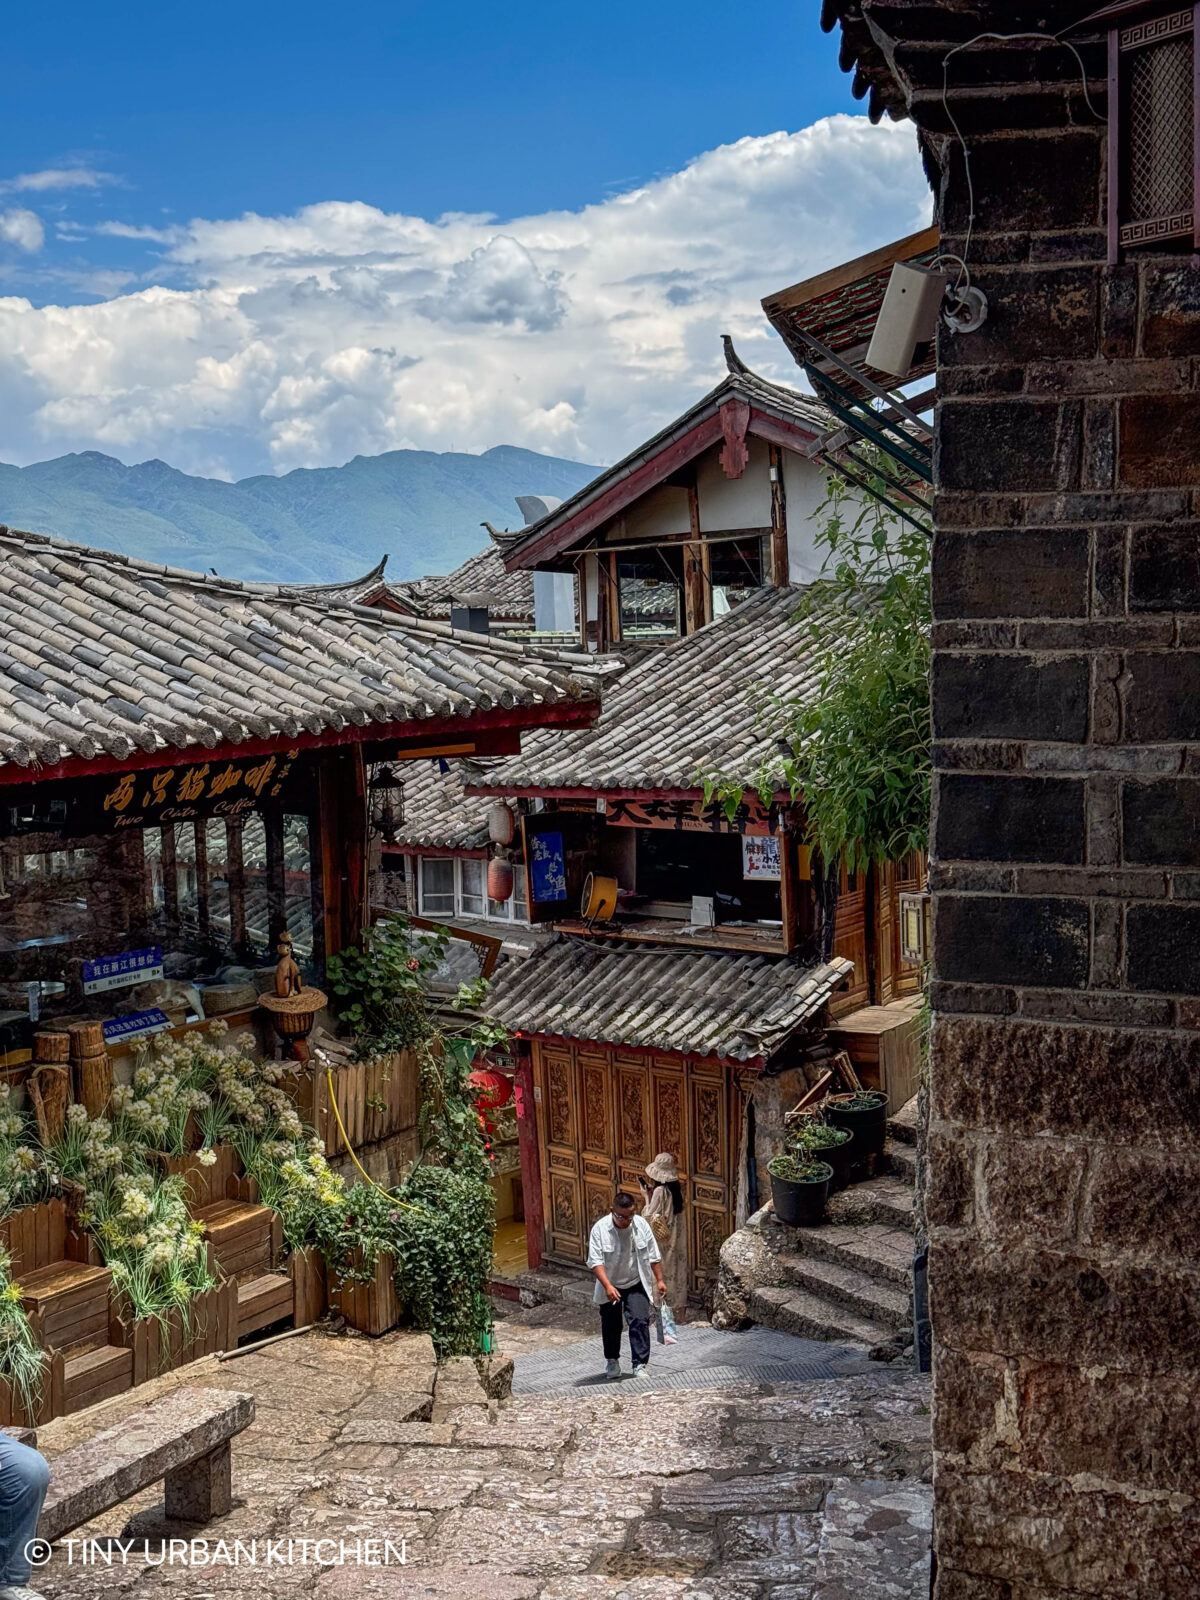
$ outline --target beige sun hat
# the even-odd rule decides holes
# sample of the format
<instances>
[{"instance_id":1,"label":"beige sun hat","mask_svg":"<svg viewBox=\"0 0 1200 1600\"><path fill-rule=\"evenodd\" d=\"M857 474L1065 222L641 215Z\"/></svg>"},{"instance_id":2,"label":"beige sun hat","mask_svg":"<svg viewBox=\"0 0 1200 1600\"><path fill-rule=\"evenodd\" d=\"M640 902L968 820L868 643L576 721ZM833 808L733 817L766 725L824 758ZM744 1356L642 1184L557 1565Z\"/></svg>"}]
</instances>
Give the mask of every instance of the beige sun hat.
<instances>
[{"instance_id":1,"label":"beige sun hat","mask_svg":"<svg viewBox=\"0 0 1200 1600\"><path fill-rule=\"evenodd\" d=\"M659 1183L670 1183L679 1181L679 1171L674 1157L666 1151L658 1154L646 1169L646 1176L653 1181Z\"/></svg>"}]
</instances>

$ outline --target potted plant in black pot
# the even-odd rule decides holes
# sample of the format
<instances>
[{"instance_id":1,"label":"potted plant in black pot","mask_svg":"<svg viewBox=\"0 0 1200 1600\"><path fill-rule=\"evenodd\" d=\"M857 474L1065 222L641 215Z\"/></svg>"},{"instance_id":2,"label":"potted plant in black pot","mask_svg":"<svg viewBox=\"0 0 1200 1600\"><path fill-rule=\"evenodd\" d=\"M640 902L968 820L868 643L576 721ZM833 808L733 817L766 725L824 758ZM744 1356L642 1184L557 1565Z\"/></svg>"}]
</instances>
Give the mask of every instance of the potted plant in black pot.
<instances>
[{"instance_id":1,"label":"potted plant in black pot","mask_svg":"<svg viewBox=\"0 0 1200 1600\"><path fill-rule=\"evenodd\" d=\"M832 1189L841 1189L849 1183L851 1166L855 1158L855 1136L849 1128L835 1126L815 1117L806 1124L807 1136L815 1157L828 1163L833 1170Z\"/></svg>"},{"instance_id":2,"label":"potted plant in black pot","mask_svg":"<svg viewBox=\"0 0 1200 1600\"><path fill-rule=\"evenodd\" d=\"M791 1226L810 1226L822 1221L834 1170L828 1162L820 1158L806 1131L801 1130L791 1135L783 1152L773 1158L768 1166L775 1214L779 1221Z\"/></svg>"},{"instance_id":3,"label":"potted plant in black pot","mask_svg":"<svg viewBox=\"0 0 1200 1600\"><path fill-rule=\"evenodd\" d=\"M883 1092L872 1090L860 1090L852 1094L832 1097L825 1103L825 1120L832 1126L848 1129L853 1135L852 1164L856 1167L863 1165L870 1157L882 1158L886 1138L887 1097Z\"/></svg>"}]
</instances>

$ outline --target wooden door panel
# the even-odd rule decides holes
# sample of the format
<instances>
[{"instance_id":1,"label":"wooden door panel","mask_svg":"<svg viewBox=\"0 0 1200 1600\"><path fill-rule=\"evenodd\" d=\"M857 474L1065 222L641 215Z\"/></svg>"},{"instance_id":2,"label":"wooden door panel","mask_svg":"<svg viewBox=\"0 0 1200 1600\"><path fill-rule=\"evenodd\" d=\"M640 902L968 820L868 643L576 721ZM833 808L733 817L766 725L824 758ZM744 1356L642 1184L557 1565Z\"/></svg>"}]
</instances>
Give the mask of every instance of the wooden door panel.
<instances>
[{"instance_id":1,"label":"wooden door panel","mask_svg":"<svg viewBox=\"0 0 1200 1600\"><path fill-rule=\"evenodd\" d=\"M612 1080L611 1064L607 1055L580 1051L578 1056L582 1113L582 1134L581 1147L583 1151L606 1154L611 1158L613 1149Z\"/></svg>"},{"instance_id":2,"label":"wooden door panel","mask_svg":"<svg viewBox=\"0 0 1200 1600\"><path fill-rule=\"evenodd\" d=\"M865 874L849 875L842 868L834 920L833 954L854 962L854 971L847 986L831 1001L829 1009L832 1016L842 1016L869 1003L870 979L866 933L866 895Z\"/></svg>"},{"instance_id":3,"label":"wooden door panel","mask_svg":"<svg viewBox=\"0 0 1200 1600\"><path fill-rule=\"evenodd\" d=\"M664 1072L656 1068L651 1073L652 1138L652 1155L664 1152L671 1154L679 1165L682 1173L689 1165L686 1143L685 1110L685 1088L682 1070Z\"/></svg>"},{"instance_id":4,"label":"wooden door panel","mask_svg":"<svg viewBox=\"0 0 1200 1600\"><path fill-rule=\"evenodd\" d=\"M617 1099L616 1113L618 1134L616 1153L623 1164L633 1163L640 1171L651 1160L655 1152L650 1147L650 1114L649 1075L645 1061L614 1053Z\"/></svg>"},{"instance_id":5,"label":"wooden door panel","mask_svg":"<svg viewBox=\"0 0 1200 1600\"><path fill-rule=\"evenodd\" d=\"M587 1232L580 1169L578 1097L578 1068L573 1051L534 1041L534 1063L541 1094L541 1116L538 1121L543 1174L546 1252L579 1263L585 1259Z\"/></svg>"},{"instance_id":6,"label":"wooden door panel","mask_svg":"<svg viewBox=\"0 0 1200 1600\"><path fill-rule=\"evenodd\" d=\"M689 1228L689 1253L691 1284L693 1291L702 1293L718 1273L720 1248L732 1229L725 1209L695 1204L688 1208Z\"/></svg>"},{"instance_id":7,"label":"wooden door panel","mask_svg":"<svg viewBox=\"0 0 1200 1600\"><path fill-rule=\"evenodd\" d=\"M898 958L896 915L896 874L894 864L888 862L873 871L875 890L875 934L874 938L875 982L875 1004L888 1005L896 995L896 970Z\"/></svg>"}]
</instances>

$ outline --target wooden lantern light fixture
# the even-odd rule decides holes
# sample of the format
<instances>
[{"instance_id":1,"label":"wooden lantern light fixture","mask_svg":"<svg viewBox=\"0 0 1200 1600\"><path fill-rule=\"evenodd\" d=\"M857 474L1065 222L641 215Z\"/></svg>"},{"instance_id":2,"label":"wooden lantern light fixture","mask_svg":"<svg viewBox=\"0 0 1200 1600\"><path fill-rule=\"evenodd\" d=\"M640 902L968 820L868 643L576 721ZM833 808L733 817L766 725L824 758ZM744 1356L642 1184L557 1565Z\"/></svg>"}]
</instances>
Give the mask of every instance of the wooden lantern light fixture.
<instances>
[{"instance_id":1,"label":"wooden lantern light fixture","mask_svg":"<svg viewBox=\"0 0 1200 1600\"><path fill-rule=\"evenodd\" d=\"M1105 27L1108 31L1108 260L1114 264L1130 251L1166 246L1200 251L1200 208L1197 204L1197 178L1200 171L1200 104L1195 43L1200 5L1173 5L1160 0L1120 0L1087 17L1079 28Z\"/></svg>"}]
</instances>

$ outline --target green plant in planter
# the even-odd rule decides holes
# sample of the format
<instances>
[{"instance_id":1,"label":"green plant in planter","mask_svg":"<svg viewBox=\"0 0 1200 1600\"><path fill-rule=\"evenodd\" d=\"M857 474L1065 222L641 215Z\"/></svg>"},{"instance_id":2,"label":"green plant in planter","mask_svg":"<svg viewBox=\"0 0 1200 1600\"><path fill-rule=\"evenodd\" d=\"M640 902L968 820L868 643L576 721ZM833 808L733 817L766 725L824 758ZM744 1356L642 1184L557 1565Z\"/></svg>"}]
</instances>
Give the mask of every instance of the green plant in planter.
<instances>
[{"instance_id":1,"label":"green plant in planter","mask_svg":"<svg viewBox=\"0 0 1200 1600\"><path fill-rule=\"evenodd\" d=\"M824 1149L837 1148L846 1143L851 1136L850 1131L834 1127L821 1122L813 1121L807 1125L806 1134L808 1147L814 1151Z\"/></svg>"},{"instance_id":2,"label":"green plant in planter","mask_svg":"<svg viewBox=\"0 0 1200 1600\"><path fill-rule=\"evenodd\" d=\"M769 1175L784 1182L800 1184L821 1182L833 1178L833 1169L829 1164L816 1158L810 1154L799 1152L785 1151L771 1159L768 1168Z\"/></svg>"},{"instance_id":3,"label":"green plant in planter","mask_svg":"<svg viewBox=\"0 0 1200 1600\"><path fill-rule=\"evenodd\" d=\"M17 1408L30 1420L36 1417L42 1394L46 1358L39 1346L22 1303L22 1289L11 1277L12 1261L8 1253L0 1248L0 1378L6 1382Z\"/></svg>"},{"instance_id":4,"label":"green plant in planter","mask_svg":"<svg viewBox=\"0 0 1200 1600\"><path fill-rule=\"evenodd\" d=\"M837 1109L843 1111L862 1111L875 1109L886 1102L886 1095L879 1091L869 1090L859 1090L847 1099L840 1099L837 1103Z\"/></svg>"}]
</instances>

